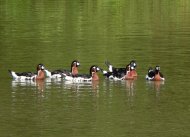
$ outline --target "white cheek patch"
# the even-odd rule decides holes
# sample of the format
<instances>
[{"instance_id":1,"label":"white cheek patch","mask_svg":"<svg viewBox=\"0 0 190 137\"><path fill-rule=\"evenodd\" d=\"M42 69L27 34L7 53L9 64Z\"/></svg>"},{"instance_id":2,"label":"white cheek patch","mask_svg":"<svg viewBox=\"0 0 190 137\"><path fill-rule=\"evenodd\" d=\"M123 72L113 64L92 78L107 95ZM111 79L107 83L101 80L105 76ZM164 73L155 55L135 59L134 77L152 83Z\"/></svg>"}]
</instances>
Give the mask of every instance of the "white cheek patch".
<instances>
[{"instance_id":1,"label":"white cheek patch","mask_svg":"<svg viewBox=\"0 0 190 137\"><path fill-rule=\"evenodd\" d=\"M156 67L156 70L160 70L160 67Z\"/></svg>"}]
</instances>

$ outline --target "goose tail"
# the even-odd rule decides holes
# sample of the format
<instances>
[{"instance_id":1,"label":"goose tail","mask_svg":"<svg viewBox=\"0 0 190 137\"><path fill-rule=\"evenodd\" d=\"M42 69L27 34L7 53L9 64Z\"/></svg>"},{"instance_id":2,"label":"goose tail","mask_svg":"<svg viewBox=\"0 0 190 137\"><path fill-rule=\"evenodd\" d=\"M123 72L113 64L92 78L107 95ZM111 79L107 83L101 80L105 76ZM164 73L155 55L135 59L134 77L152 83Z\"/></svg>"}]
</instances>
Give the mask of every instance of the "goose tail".
<instances>
[{"instance_id":1,"label":"goose tail","mask_svg":"<svg viewBox=\"0 0 190 137\"><path fill-rule=\"evenodd\" d=\"M105 61L105 63L109 70L109 72L113 72L113 67L109 61Z\"/></svg>"},{"instance_id":2,"label":"goose tail","mask_svg":"<svg viewBox=\"0 0 190 137\"><path fill-rule=\"evenodd\" d=\"M9 73L13 79L16 79L20 77L18 76L17 75L14 71L10 70L8 70Z\"/></svg>"}]
</instances>

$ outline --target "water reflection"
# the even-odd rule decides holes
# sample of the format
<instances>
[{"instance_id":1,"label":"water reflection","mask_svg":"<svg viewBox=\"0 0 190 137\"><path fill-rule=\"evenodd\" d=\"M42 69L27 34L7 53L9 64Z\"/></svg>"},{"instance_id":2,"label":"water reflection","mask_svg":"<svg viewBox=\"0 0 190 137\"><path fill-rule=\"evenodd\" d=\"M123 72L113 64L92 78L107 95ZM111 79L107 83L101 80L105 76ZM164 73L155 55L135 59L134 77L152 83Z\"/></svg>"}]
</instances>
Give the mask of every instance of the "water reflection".
<instances>
[{"instance_id":1,"label":"water reflection","mask_svg":"<svg viewBox=\"0 0 190 137\"><path fill-rule=\"evenodd\" d=\"M24 87L29 86L33 87L36 86L36 82L32 80L12 80L12 84L11 82L13 89L14 90L19 87Z\"/></svg>"},{"instance_id":2,"label":"water reflection","mask_svg":"<svg viewBox=\"0 0 190 137\"><path fill-rule=\"evenodd\" d=\"M146 83L150 89L153 89L155 91L160 92L161 88L164 84L164 81L146 81Z\"/></svg>"},{"instance_id":3,"label":"water reflection","mask_svg":"<svg viewBox=\"0 0 190 137\"><path fill-rule=\"evenodd\" d=\"M146 83L148 87L149 90L154 90L156 94L156 97L159 97L160 93L161 90L165 83L163 82L165 81L146 81Z\"/></svg>"},{"instance_id":4,"label":"water reflection","mask_svg":"<svg viewBox=\"0 0 190 137\"><path fill-rule=\"evenodd\" d=\"M74 92L82 92L86 90L88 90L98 92L99 90L99 81L84 82L80 83L74 83L70 81L64 81L63 84L64 88L68 90L70 90Z\"/></svg>"},{"instance_id":5,"label":"water reflection","mask_svg":"<svg viewBox=\"0 0 190 137\"><path fill-rule=\"evenodd\" d=\"M128 98L128 103L129 101L130 105L134 105L133 104L135 93L135 89L134 91L135 85L135 80L126 80L125 83L127 96Z\"/></svg>"},{"instance_id":6,"label":"water reflection","mask_svg":"<svg viewBox=\"0 0 190 137\"><path fill-rule=\"evenodd\" d=\"M43 80L37 80L36 82L36 86L38 90L38 91L43 92L44 91L44 87L45 81Z\"/></svg>"},{"instance_id":7,"label":"water reflection","mask_svg":"<svg viewBox=\"0 0 190 137\"><path fill-rule=\"evenodd\" d=\"M92 88L94 91L98 91L99 89L99 81L92 81Z\"/></svg>"},{"instance_id":8,"label":"water reflection","mask_svg":"<svg viewBox=\"0 0 190 137\"><path fill-rule=\"evenodd\" d=\"M11 82L13 90L16 90L22 87L23 88L28 88L28 87L32 88L37 87L38 90L43 92L45 87L45 83L47 85L49 85L48 80L47 81L41 80L35 80L37 81L29 80L12 80L12 84Z\"/></svg>"},{"instance_id":9,"label":"water reflection","mask_svg":"<svg viewBox=\"0 0 190 137\"><path fill-rule=\"evenodd\" d=\"M110 99L121 96L120 97L125 99L127 106L129 103L129 106L133 106L135 94L136 80L123 80L119 81L109 80L105 79L103 84L103 88L105 88L104 91L106 91L106 94ZM122 92L123 92L123 94L119 93ZM109 100L111 101L113 100ZM124 93L124 96L123 95Z\"/></svg>"},{"instance_id":10,"label":"water reflection","mask_svg":"<svg viewBox=\"0 0 190 137\"><path fill-rule=\"evenodd\" d=\"M25 89L27 88L34 89L40 92L44 92L46 89L50 89L54 88L61 89L69 90L73 92L82 92L86 90L88 90L98 92L99 90L99 81L85 82L78 83L74 83L70 81L66 81L62 79L47 79L45 80L35 80L37 81L29 80L12 80L12 85L13 91L14 91L22 89L20 88Z\"/></svg>"}]
</instances>

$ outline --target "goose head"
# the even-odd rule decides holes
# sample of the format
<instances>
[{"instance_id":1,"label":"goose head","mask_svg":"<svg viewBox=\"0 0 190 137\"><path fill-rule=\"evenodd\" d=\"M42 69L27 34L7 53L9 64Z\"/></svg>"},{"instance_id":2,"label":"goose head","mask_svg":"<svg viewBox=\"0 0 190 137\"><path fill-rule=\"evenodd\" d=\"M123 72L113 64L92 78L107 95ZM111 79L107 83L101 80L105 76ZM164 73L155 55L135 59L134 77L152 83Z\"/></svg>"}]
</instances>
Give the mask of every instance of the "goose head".
<instances>
[{"instance_id":1,"label":"goose head","mask_svg":"<svg viewBox=\"0 0 190 137\"><path fill-rule=\"evenodd\" d=\"M131 60L130 62L131 66L132 64L135 69L137 65L135 60Z\"/></svg>"},{"instance_id":2,"label":"goose head","mask_svg":"<svg viewBox=\"0 0 190 137\"><path fill-rule=\"evenodd\" d=\"M90 74L92 77L92 81L100 80L99 79L99 75L98 77L97 72L101 70L97 65L92 65L90 68Z\"/></svg>"},{"instance_id":3,"label":"goose head","mask_svg":"<svg viewBox=\"0 0 190 137\"><path fill-rule=\"evenodd\" d=\"M155 69L155 73L158 74L160 70L160 66L156 66Z\"/></svg>"},{"instance_id":4,"label":"goose head","mask_svg":"<svg viewBox=\"0 0 190 137\"><path fill-rule=\"evenodd\" d=\"M45 68L44 65L40 63L40 64L37 65L37 71L42 70L46 69Z\"/></svg>"},{"instance_id":5,"label":"goose head","mask_svg":"<svg viewBox=\"0 0 190 137\"><path fill-rule=\"evenodd\" d=\"M74 60L73 62L72 60L71 67L71 69L74 65L76 67L80 66L80 62L78 60Z\"/></svg>"},{"instance_id":6,"label":"goose head","mask_svg":"<svg viewBox=\"0 0 190 137\"><path fill-rule=\"evenodd\" d=\"M92 72L97 72L101 70L97 65L92 65L90 68L90 74L91 76Z\"/></svg>"}]
</instances>

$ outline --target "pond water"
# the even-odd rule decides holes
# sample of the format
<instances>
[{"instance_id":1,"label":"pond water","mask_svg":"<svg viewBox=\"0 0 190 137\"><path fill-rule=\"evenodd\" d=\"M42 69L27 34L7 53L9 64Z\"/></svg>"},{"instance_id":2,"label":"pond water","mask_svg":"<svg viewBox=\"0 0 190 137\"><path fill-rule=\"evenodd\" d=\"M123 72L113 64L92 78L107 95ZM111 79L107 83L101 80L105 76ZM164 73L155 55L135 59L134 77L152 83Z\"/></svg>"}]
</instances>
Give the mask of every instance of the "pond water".
<instances>
[{"instance_id":1,"label":"pond water","mask_svg":"<svg viewBox=\"0 0 190 137\"><path fill-rule=\"evenodd\" d=\"M67 136L72 137L76 136L81 137L97 136L102 137L145 137L149 136L156 137L160 136L165 137L186 137L190 135L190 116L189 84L190 52L190 1L186 0L148 0L144 1L138 0L95 0L91 1L85 0L72 1L66 0L45 1L41 0L35 1L30 0L26 1L21 1L5 0L0 2L0 86L0 121L1 125L0 132L0 136L16 137L37 136L44 137ZM134 81L114 81L106 80L99 72L100 82L90 83L72 84L62 80L47 80L41 83L31 82L17 82L12 80L7 70L10 69L18 72L31 71L35 72L37 63L43 63L47 69L52 70L60 68L70 69L70 64L73 59L78 59L81 64L79 71L81 73L89 73L89 67L94 64L98 65L102 68L107 69L104 63L108 59L115 67L123 67L133 59L137 61L137 65L138 79ZM147 70L150 66L154 67L158 64L166 79L164 82L146 82L145 77Z\"/></svg>"}]
</instances>

